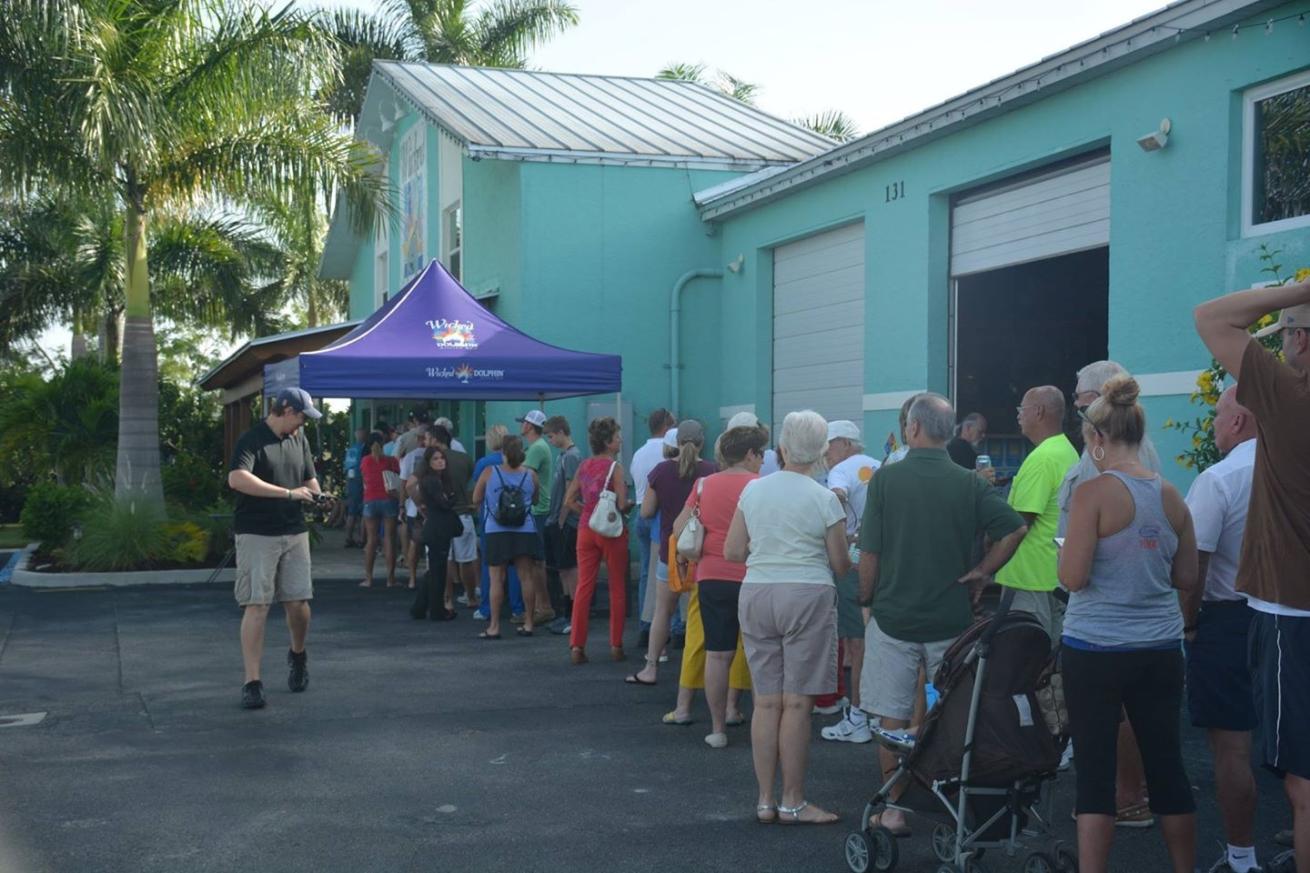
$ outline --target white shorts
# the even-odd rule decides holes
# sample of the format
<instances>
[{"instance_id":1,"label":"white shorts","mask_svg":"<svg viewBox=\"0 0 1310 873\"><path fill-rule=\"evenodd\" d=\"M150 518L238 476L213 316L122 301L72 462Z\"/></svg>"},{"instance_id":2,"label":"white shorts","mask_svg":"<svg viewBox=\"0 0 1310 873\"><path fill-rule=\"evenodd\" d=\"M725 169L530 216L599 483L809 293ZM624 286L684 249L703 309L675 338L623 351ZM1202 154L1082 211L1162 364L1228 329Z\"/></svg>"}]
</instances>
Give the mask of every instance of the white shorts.
<instances>
[{"instance_id":1,"label":"white shorts","mask_svg":"<svg viewBox=\"0 0 1310 873\"><path fill-rule=\"evenodd\" d=\"M463 514L458 517L463 525L463 533L458 537L452 540L449 558L457 563L464 564L476 561L478 557L478 540L472 516L467 514Z\"/></svg>"}]
</instances>

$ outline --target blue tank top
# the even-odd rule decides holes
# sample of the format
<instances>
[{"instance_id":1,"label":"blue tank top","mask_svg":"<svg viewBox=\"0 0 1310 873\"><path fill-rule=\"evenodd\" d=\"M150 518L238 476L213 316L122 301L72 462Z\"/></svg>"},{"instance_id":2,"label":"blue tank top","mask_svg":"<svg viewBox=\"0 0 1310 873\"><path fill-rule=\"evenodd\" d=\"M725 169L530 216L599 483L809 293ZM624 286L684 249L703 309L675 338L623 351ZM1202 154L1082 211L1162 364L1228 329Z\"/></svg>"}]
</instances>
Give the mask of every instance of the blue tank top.
<instances>
[{"instance_id":1,"label":"blue tank top","mask_svg":"<svg viewBox=\"0 0 1310 873\"><path fill-rule=\"evenodd\" d=\"M1160 477L1136 479L1117 471L1105 471L1125 484L1136 507L1132 522L1122 530L1098 541L1087 586L1070 594L1063 630L1065 643L1075 648L1102 650L1138 650L1176 646L1183 636L1183 622L1176 592L1171 585L1172 564L1180 542L1164 511Z\"/></svg>"},{"instance_id":2,"label":"blue tank top","mask_svg":"<svg viewBox=\"0 0 1310 873\"><path fill-rule=\"evenodd\" d=\"M507 472L497 466L491 468L484 496L483 505L485 509L485 532L489 534L494 533L519 532L536 533L534 518L529 510L523 524L517 527L508 527L500 524L495 517L501 491L506 486L518 486L523 490L527 506L531 507L535 494L531 471L525 468L518 473Z\"/></svg>"}]
</instances>

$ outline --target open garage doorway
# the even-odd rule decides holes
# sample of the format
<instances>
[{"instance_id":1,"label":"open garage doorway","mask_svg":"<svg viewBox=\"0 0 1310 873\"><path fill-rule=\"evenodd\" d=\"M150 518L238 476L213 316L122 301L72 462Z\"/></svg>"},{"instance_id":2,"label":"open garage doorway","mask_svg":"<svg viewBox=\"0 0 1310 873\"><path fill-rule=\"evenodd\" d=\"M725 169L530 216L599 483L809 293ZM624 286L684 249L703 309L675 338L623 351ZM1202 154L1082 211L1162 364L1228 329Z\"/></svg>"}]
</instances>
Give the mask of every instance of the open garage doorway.
<instances>
[{"instance_id":1,"label":"open garage doorway","mask_svg":"<svg viewBox=\"0 0 1310 873\"><path fill-rule=\"evenodd\" d=\"M1029 450L1016 424L1016 409L1028 387L1051 384L1070 394L1076 371L1087 363L1108 357L1108 246L1094 249L959 277L954 282L954 401L961 417L973 411L985 415L989 424L989 451L1000 473L1013 473Z\"/></svg>"}]
</instances>

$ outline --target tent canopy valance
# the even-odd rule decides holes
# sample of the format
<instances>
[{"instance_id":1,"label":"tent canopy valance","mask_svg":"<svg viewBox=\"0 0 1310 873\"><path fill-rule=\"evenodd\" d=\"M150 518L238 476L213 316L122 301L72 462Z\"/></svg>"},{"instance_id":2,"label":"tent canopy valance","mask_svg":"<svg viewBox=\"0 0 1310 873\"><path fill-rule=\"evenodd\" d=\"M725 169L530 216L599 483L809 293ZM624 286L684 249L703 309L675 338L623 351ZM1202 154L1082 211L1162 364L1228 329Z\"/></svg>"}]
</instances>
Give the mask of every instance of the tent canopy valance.
<instances>
[{"instance_id":1,"label":"tent canopy valance","mask_svg":"<svg viewBox=\"0 0 1310 873\"><path fill-rule=\"evenodd\" d=\"M435 259L423 271L354 330L324 348L299 355L299 385L315 396L365 398L423 398L447 400L520 400L555 399L621 391L621 357L563 349L528 336L482 307Z\"/></svg>"}]
</instances>

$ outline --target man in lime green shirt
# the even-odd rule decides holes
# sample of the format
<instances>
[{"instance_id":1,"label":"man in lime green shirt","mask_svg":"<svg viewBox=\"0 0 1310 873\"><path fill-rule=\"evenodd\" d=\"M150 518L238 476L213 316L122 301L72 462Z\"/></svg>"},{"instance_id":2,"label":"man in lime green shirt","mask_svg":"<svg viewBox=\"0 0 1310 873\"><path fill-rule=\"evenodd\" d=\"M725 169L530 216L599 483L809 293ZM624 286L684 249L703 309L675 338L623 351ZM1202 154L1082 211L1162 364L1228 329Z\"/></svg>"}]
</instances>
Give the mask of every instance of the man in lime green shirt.
<instances>
[{"instance_id":1,"label":"man in lime green shirt","mask_svg":"<svg viewBox=\"0 0 1310 873\"><path fill-rule=\"evenodd\" d=\"M996 582L1016 590L1012 609L1029 612L1036 616L1050 636L1053 646L1058 642L1063 618L1063 603L1052 594L1057 586L1058 549L1054 541L1059 521L1059 490L1065 474L1078 462L1078 454L1063 432L1065 405L1063 394L1052 385L1029 389L1018 409L1018 423L1023 434L1035 447L1022 464L1011 486L1008 502L1025 520L1028 530L1012 559L997 572Z\"/></svg>"}]
</instances>

